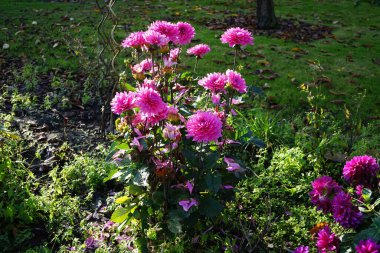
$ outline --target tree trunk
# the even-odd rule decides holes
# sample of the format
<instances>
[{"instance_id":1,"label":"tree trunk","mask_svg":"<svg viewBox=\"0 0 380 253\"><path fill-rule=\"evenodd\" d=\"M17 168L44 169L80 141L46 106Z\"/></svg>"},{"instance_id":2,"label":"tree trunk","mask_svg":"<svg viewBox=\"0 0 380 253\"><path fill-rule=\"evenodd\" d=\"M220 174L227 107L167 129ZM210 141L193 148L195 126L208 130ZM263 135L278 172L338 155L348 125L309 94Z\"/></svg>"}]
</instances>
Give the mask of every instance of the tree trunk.
<instances>
[{"instance_id":1,"label":"tree trunk","mask_svg":"<svg viewBox=\"0 0 380 253\"><path fill-rule=\"evenodd\" d=\"M269 29L274 28L277 24L277 20L275 15L274 6L273 0L257 0L257 27L260 29Z\"/></svg>"}]
</instances>

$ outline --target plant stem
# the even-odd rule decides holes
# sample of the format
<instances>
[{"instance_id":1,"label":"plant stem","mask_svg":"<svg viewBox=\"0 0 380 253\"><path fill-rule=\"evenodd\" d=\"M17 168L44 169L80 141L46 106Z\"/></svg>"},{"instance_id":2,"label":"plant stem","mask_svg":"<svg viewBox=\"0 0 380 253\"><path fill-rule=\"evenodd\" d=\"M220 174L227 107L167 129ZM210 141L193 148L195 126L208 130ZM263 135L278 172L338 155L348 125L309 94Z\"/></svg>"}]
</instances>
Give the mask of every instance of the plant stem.
<instances>
[{"instance_id":1,"label":"plant stem","mask_svg":"<svg viewBox=\"0 0 380 253\"><path fill-rule=\"evenodd\" d=\"M194 68L194 73L196 73L196 70L199 58L197 57L196 56L196 60Z\"/></svg>"},{"instance_id":2,"label":"plant stem","mask_svg":"<svg viewBox=\"0 0 380 253\"><path fill-rule=\"evenodd\" d=\"M236 66L236 60L237 56L238 48L239 47L235 46L234 61L233 70L235 70Z\"/></svg>"}]
</instances>

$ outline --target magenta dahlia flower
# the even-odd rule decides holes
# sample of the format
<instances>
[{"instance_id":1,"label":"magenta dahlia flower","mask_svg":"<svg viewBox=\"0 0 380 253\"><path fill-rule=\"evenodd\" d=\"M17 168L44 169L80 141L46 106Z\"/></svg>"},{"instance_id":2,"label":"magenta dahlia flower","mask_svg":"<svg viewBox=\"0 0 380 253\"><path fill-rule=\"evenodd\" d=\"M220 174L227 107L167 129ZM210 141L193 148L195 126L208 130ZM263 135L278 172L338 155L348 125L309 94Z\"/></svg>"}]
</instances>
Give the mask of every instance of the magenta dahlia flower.
<instances>
[{"instance_id":1,"label":"magenta dahlia flower","mask_svg":"<svg viewBox=\"0 0 380 253\"><path fill-rule=\"evenodd\" d=\"M333 216L336 222L338 222L342 227L347 228L355 228L361 223L362 219L362 214L359 210L358 207L353 205L351 196L347 193L346 193L342 191L341 192L337 194L334 198L332 202L332 208Z\"/></svg>"},{"instance_id":2,"label":"magenta dahlia flower","mask_svg":"<svg viewBox=\"0 0 380 253\"><path fill-rule=\"evenodd\" d=\"M124 39L121 45L125 48L131 47L137 49L143 47L145 44L146 43L143 34L144 36L144 32L143 31L139 31L137 32L132 33L125 39Z\"/></svg>"},{"instance_id":3,"label":"magenta dahlia flower","mask_svg":"<svg viewBox=\"0 0 380 253\"><path fill-rule=\"evenodd\" d=\"M143 114L142 120L143 118L144 122L146 120L149 125L153 125L160 122L161 121L167 119L168 115L168 107L165 103L164 105L158 113L150 115L148 114Z\"/></svg>"},{"instance_id":4,"label":"magenta dahlia flower","mask_svg":"<svg viewBox=\"0 0 380 253\"><path fill-rule=\"evenodd\" d=\"M313 188L311 192L309 194L312 203L316 206L318 210L322 210L325 214L332 211L332 200L336 194L342 191L342 187L338 185L338 183L328 176L323 176L319 178L318 178L311 183Z\"/></svg>"},{"instance_id":5,"label":"magenta dahlia flower","mask_svg":"<svg viewBox=\"0 0 380 253\"><path fill-rule=\"evenodd\" d=\"M136 103L135 101L136 106L140 108L140 113L141 113L148 117L152 116L159 113L164 110L167 106L163 101L159 93L153 89L151 88L141 87L138 91L136 95Z\"/></svg>"},{"instance_id":6,"label":"magenta dahlia flower","mask_svg":"<svg viewBox=\"0 0 380 253\"><path fill-rule=\"evenodd\" d=\"M218 93L220 91L224 91L224 89L227 83L227 79L226 75L219 73L210 73L205 77L199 80L198 83L198 84L211 91L214 93Z\"/></svg>"},{"instance_id":7,"label":"magenta dahlia flower","mask_svg":"<svg viewBox=\"0 0 380 253\"><path fill-rule=\"evenodd\" d=\"M151 30L159 33L166 36L171 41L175 41L177 38L179 34L179 30L176 24L171 23L166 21L154 21L148 28L148 30Z\"/></svg>"},{"instance_id":8,"label":"magenta dahlia flower","mask_svg":"<svg viewBox=\"0 0 380 253\"><path fill-rule=\"evenodd\" d=\"M237 27L235 28L231 28L224 32L224 33L221 37L221 41L223 44L228 43L230 47L233 47L237 45L244 47L247 45L253 45L253 40L252 34L248 30Z\"/></svg>"},{"instance_id":9,"label":"magenta dahlia flower","mask_svg":"<svg viewBox=\"0 0 380 253\"><path fill-rule=\"evenodd\" d=\"M222 135L222 123L218 116L211 112L206 112L198 111L193 115L189 118L186 124L187 133L187 137L192 137L194 141L199 142L204 142L217 141Z\"/></svg>"},{"instance_id":10,"label":"magenta dahlia flower","mask_svg":"<svg viewBox=\"0 0 380 253\"><path fill-rule=\"evenodd\" d=\"M133 92L116 92L116 94L114 98L112 99L111 104L111 108L112 112L119 115L128 110L132 110L135 105L135 95L137 95Z\"/></svg>"},{"instance_id":11,"label":"magenta dahlia flower","mask_svg":"<svg viewBox=\"0 0 380 253\"><path fill-rule=\"evenodd\" d=\"M179 22L178 21L177 26L179 32L177 37L174 41L175 44L180 45L184 45L190 43L193 38L194 38L195 34L195 30L193 26L188 23L184 22Z\"/></svg>"},{"instance_id":12,"label":"magenta dahlia flower","mask_svg":"<svg viewBox=\"0 0 380 253\"><path fill-rule=\"evenodd\" d=\"M163 47L167 45L169 43L170 39L166 36L158 32L151 30L147 30L149 31L144 32L143 36L147 46L154 46Z\"/></svg>"},{"instance_id":13,"label":"magenta dahlia flower","mask_svg":"<svg viewBox=\"0 0 380 253\"><path fill-rule=\"evenodd\" d=\"M318 232L317 239L317 243L316 245L319 253L324 253L339 252L339 245L340 241L338 237L334 234L328 226L326 226Z\"/></svg>"},{"instance_id":14,"label":"magenta dahlia flower","mask_svg":"<svg viewBox=\"0 0 380 253\"><path fill-rule=\"evenodd\" d=\"M211 48L206 44L199 44L195 46L191 48L190 47L187 51L187 54L192 55L193 55L199 58L203 58L203 56L207 53L211 51Z\"/></svg>"},{"instance_id":15,"label":"magenta dahlia flower","mask_svg":"<svg viewBox=\"0 0 380 253\"><path fill-rule=\"evenodd\" d=\"M379 244L374 241L370 239L366 239L368 240L361 240L357 246L355 248L357 253L380 253L380 244Z\"/></svg>"},{"instance_id":16,"label":"magenta dahlia flower","mask_svg":"<svg viewBox=\"0 0 380 253\"><path fill-rule=\"evenodd\" d=\"M343 169L343 178L354 186L361 185L368 188L372 188L378 181L377 179L377 175L379 171L379 166L375 158L368 156L355 156L349 161L347 161Z\"/></svg>"},{"instance_id":17,"label":"magenta dahlia flower","mask_svg":"<svg viewBox=\"0 0 380 253\"><path fill-rule=\"evenodd\" d=\"M232 70L228 70L226 71L227 81L227 85L228 85L239 92L239 93L243 93L247 92L247 88L245 80L242 77L238 72Z\"/></svg>"},{"instance_id":18,"label":"magenta dahlia flower","mask_svg":"<svg viewBox=\"0 0 380 253\"><path fill-rule=\"evenodd\" d=\"M309 247L307 246L301 245L297 247L292 253L309 253Z\"/></svg>"}]
</instances>

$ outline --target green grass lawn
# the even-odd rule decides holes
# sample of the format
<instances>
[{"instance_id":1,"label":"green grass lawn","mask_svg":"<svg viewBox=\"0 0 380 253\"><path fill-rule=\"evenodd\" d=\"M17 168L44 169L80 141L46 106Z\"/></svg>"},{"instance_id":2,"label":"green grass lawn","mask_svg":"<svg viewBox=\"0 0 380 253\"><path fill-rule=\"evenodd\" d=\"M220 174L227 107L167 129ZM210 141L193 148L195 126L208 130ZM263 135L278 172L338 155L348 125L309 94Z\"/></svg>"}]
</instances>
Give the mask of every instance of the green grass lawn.
<instances>
[{"instance_id":1,"label":"green grass lawn","mask_svg":"<svg viewBox=\"0 0 380 253\"><path fill-rule=\"evenodd\" d=\"M357 6L351 1L295 1L281 0L276 3L277 16L281 18L290 18L307 21L312 24L321 24L332 27L335 38L324 39L302 44L266 36L255 36L255 46L247 48L248 56L237 62L243 67L241 71L249 84L262 87L266 82L270 88L265 92L289 114L302 111L306 99L299 93L299 85L303 83L311 83L323 75L331 81L328 88L322 88L327 106L338 113L343 111L344 107L339 100L343 100L348 108L354 108L357 96L366 96L361 107L361 116L364 120L369 117L378 117L380 105L377 99L380 93L380 66L374 62L380 59L380 44L376 43L379 35L380 8L366 3ZM48 3L40 1L13 1L1 0L0 42L10 44L10 49L0 51L2 55L21 58L33 63L42 71L53 69L68 69L74 71L80 70L80 57L76 56L75 49L81 45L80 49L95 61L98 48L96 28L101 16L94 2L88 1L84 4L56 3ZM161 19L173 21L179 20L188 21L196 27L196 39L211 46L212 51L204 60L207 64L200 63L200 75L215 71L223 71L232 66L233 59L232 50L225 45L221 44L219 38L223 31L209 30L204 26L203 21L208 18L218 18L254 12L254 5L245 1L234 1L223 5L224 1L183 1L179 5L178 1L152 2L132 1L124 2L120 1L113 8L118 17L120 26L116 38L120 42L129 32L139 29L145 29L150 22ZM274 80L261 80L253 73L258 69L271 69L280 76ZM299 48L307 53L298 59L293 59ZM190 66L194 65L194 59L185 58L183 65ZM319 64L324 69L319 72L314 71L312 62ZM127 53L122 51L120 62ZM338 105L329 102L338 99ZM33 25L33 20L38 23ZM262 66L265 62L268 66ZM127 30L123 29L126 24Z\"/></svg>"}]
</instances>

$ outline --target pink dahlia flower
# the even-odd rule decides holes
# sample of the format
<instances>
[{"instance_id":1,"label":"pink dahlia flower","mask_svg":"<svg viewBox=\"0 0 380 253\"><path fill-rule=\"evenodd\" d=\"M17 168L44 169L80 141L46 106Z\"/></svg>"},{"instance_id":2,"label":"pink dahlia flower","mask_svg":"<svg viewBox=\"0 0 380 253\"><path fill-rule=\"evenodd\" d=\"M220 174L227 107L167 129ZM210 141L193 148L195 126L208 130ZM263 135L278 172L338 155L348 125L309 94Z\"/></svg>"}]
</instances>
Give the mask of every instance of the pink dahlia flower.
<instances>
[{"instance_id":1,"label":"pink dahlia flower","mask_svg":"<svg viewBox=\"0 0 380 253\"><path fill-rule=\"evenodd\" d=\"M193 55L199 58L203 58L203 56L207 53L211 51L211 49L208 45L204 44L199 44L195 46L191 48L190 47L187 51L187 54L192 55Z\"/></svg>"},{"instance_id":2,"label":"pink dahlia flower","mask_svg":"<svg viewBox=\"0 0 380 253\"><path fill-rule=\"evenodd\" d=\"M122 47L126 48L131 47L137 49L143 47L145 44L146 43L143 34L144 36L144 32L143 31L140 31L132 33L121 43Z\"/></svg>"},{"instance_id":3,"label":"pink dahlia flower","mask_svg":"<svg viewBox=\"0 0 380 253\"><path fill-rule=\"evenodd\" d=\"M177 37L174 41L175 44L180 45L184 45L190 43L192 39L193 39L195 35L195 28L188 23L184 22L179 22L178 21L177 26L179 33Z\"/></svg>"},{"instance_id":4,"label":"pink dahlia flower","mask_svg":"<svg viewBox=\"0 0 380 253\"><path fill-rule=\"evenodd\" d=\"M140 108L140 113L141 113L145 116L149 117L159 113L163 111L166 107L167 110L167 105L163 102L161 97L159 93L151 88L147 88L143 87L139 89L136 95L136 103L135 101L136 106Z\"/></svg>"},{"instance_id":5,"label":"pink dahlia flower","mask_svg":"<svg viewBox=\"0 0 380 253\"><path fill-rule=\"evenodd\" d=\"M309 253L309 247L307 246L301 245L297 247L292 253Z\"/></svg>"},{"instance_id":6,"label":"pink dahlia flower","mask_svg":"<svg viewBox=\"0 0 380 253\"><path fill-rule=\"evenodd\" d=\"M154 46L163 47L167 45L169 43L170 39L166 36L158 32L151 30L145 31L143 36L148 46Z\"/></svg>"},{"instance_id":7,"label":"pink dahlia flower","mask_svg":"<svg viewBox=\"0 0 380 253\"><path fill-rule=\"evenodd\" d=\"M374 241L370 239L366 239L368 240L361 240L357 246L355 248L357 253L380 253L380 244L379 244Z\"/></svg>"},{"instance_id":8,"label":"pink dahlia flower","mask_svg":"<svg viewBox=\"0 0 380 253\"><path fill-rule=\"evenodd\" d=\"M245 80L242 77L238 72L231 70L227 70L226 73L228 85L239 92L239 93L243 93L247 92L247 88Z\"/></svg>"},{"instance_id":9,"label":"pink dahlia flower","mask_svg":"<svg viewBox=\"0 0 380 253\"><path fill-rule=\"evenodd\" d=\"M378 182L377 177L379 170L379 166L377 163L376 159L370 156L356 156L346 163L343 169L343 175L344 179L350 183L355 186L359 185L363 185L365 187L371 188Z\"/></svg>"},{"instance_id":10,"label":"pink dahlia flower","mask_svg":"<svg viewBox=\"0 0 380 253\"><path fill-rule=\"evenodd\" d=\"M111 104L111 108L112 112L119 115L128 110L133 109L133 108L135 105L135 93L133 92L117 92L114 98L112 99Z\"/></svg>"},{"instance_id":11,"label":"pink dahlia flower","mask_svg":"<svg viewBox=\"0 0 380 253\"><path fill-rule=\"evenodd\" d=\"M151 30L159 33L166 36L171 41L175 41L177 38L179 34L179 30L177 26L177 25L174 24L166 21L154 21L148 28L148 30Z\"/></svg>"},{"instance_id":12,"label":"pink dahlia flower","mask_svg":"<svg viewBox=\"0 0 380 253\"><path fill-rule=\"evenodd\" d=\"M214 93L216 93L220 91L224 91L224 89L227 83L227 76L223 74L219 73L210 73L205 77L199 80L198 83L198 84L211 91Z\"/></svg>"},{"instance_id":13,"label":"pink dahlia flower","mask_svg":"<svg viewBox=\"0 0 380 253\"><path fill-rule=\"evenodd\" d=\"M322 210L325 214L332 211L332 200L336 194L342 191L342 187L338 185L338 183L328 176L322 176L312 182L312 186L313 190L309 193L311 200L312 203L316 206L318 210Z\"/></svg>"},{"instance_id":14,"label":"pink dahlia flower","mask_svg":"<svg viewBox=\"0 0 380 253\"><path fill-rule=\"evenodd\" d=\"M236 163L234 159L225 157L224 160L224 162L228 165L227 170L231 172L237 171L241 169L241 166L237 163Z\"/></svg>"},{"instance_id":15,"label":"pink dahlia flower","mask_svg":"<svg viewBox=\"0 0 380 253\"><path fill-rule=\"evenodd\" d=\"M168 107L165 103L164 106L158 113L150 115L148 114L143 114L143 118L144 122L146 119L148 124L149 122L149 125L153 125L163 120L167 119L168 115Z\"/></svg>"},{"instance_id":16,"label":"pink dahlia flower","mask_svg":"<svg viewBox=\"0 0 380 253\"><path fill-rule=\"evenodd\" d=\"M167 123L163 131L163 134L164 138L165 138L172 141L179 141L181 138L180 126L177 126Z\"/></svg>"},{"instance_id":17,"label":"pink dahlia flower","mask_svg":"<svg viewBox=\"0 0 380 253\"><path fill-rule=\"evenodd\" d=\"M186 124L187 133L187 137L192 137L194 141L199 142L204 142L217 141L218 138L222 136L222 123L218 116L211 112L205 112L199 111L193 115L189 118Z\"/></svg>"},{"instance_id":18,"label":"pink dahlia flower","mask_svg":"<svg viewBox=\"0 0 380 253\"><path fill-rule=\"evenodd\" d=\"M193 206L198 206L198 201L196 199L192 198L188 199L187 199L180 201L179 200L179 205L182 206L183 210L186 212Z\"/></svg>"},{"instance_id":19,"label":"pink dahlia flower","mask_svg":"<svg viewBox=\"0 0 380 253\"><path fill-rule=\"evenodd\" d=\"M332 205L333 216L336 222L338 222L342 227L347 228L355 228L361 223L363 216L362 218L362 214L359 210L358 207L353 205L351 196L347 193L346 193L342 191L336 195L333 200Z\"/></svg>"},{"instance_id":20,"label":"pink dahlia flower","mask_svg":"<svg viewBox=\"0 0 380 253\"><path fill-rule=\"evenodd\" d=\"M175 61L176 62L179 58L181 51L181 49L179 48L173 48L175 49L171 49L169 53L169 58L171 61Z\"/></svg>"},{"instance_id":21,"label":"pink dahlia flower","mask_svg":"<svg viewBox=\"0 0 380 253\"><path fill-rule=\"evenodd\" d=\"M339 252L339 247L340 241L338 237L334 234L328 226L326 226L318 232L317 239L317 244L316 244L319 253L324 253Z\"/></svg>"},{"instance_id":22,"label":"pink dahlia flower","mask_svg":"<svg viewBox=\"0 0 380 253\"><path fill-rule=\"evenodd\" d=\"M142 84L141 83L141 87L150 88L154 90L156 90L157 87L156 82L155 80L152 80L145 78Z\"/></svg>"},{"instance_id":23,"label":"pink dahlia flower","mask_svg":"<svg viewBox=\"0 0 380 253\"><path fill-rule=\"evenodd\" d=\"M247 30L237 27L235 28L231 28L224 32L224 33L221 37L221 42L224 43L228 43L230 47L233 47L237 45L244 47L247 45L253 45L253 40L254 40L251 33Z\"/></svg>"}]
</instances>

